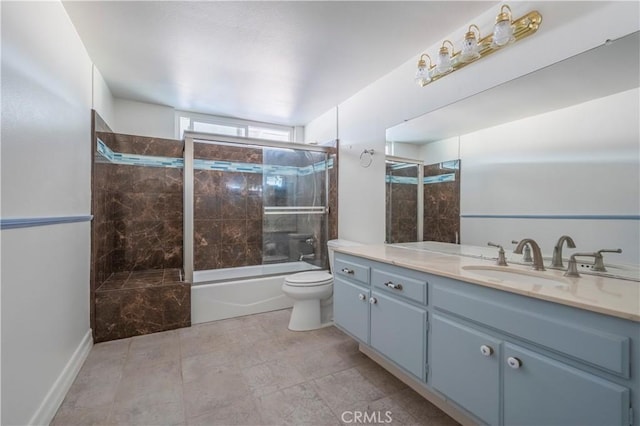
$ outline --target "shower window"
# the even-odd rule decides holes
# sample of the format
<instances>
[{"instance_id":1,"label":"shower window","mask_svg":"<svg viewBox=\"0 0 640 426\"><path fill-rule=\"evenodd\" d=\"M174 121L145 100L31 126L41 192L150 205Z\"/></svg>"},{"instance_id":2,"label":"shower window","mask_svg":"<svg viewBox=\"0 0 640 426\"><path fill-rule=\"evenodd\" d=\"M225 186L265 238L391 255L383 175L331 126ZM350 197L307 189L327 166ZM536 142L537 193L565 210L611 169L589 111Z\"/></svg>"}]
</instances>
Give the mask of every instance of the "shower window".
<instances>
[{"instance_id":1,"label":"shower window","mask_svg":"<svg viewBox=\"0 0 640 426\"><path fill-rule=\"evenodd\" d=\"M293 142L293 127L228 118L201 114L182 112L176 112L177 134L177 138L182 139L185 131L189 131L239 137L269 140L284 142Z\"/></svg>"}]
</instances>

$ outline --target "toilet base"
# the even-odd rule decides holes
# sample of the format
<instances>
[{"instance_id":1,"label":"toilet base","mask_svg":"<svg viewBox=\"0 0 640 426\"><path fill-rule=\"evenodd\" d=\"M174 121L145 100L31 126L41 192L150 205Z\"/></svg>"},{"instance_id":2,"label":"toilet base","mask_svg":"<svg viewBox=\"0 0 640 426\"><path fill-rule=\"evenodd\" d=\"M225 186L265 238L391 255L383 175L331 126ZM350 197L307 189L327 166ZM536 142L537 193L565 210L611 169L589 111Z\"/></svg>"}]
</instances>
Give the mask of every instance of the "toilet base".
<instances>
[{"instance_id":1,"label":"toilet base","mask_svg":"<svg viewBox=\"0 0 640 426\"><path fill-rule=\"evenodd\" d=\"M294 303L289 323L288 329L292 331L308 331L330 326L334 322L324 323L321 322L321 301L318 299L311 299L309 300L296 300Z\"/></svg>"}]
</instances>

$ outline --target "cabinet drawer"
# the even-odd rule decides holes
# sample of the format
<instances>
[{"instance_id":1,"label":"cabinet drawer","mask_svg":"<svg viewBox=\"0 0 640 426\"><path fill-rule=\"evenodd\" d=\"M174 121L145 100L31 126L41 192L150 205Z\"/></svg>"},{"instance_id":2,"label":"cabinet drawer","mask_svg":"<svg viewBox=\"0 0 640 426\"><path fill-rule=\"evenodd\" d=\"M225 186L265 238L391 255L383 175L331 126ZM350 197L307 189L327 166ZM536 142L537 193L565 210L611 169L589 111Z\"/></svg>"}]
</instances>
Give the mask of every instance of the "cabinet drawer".
<instances>
[{"instance_id":1,"label":"cabinet drawer","mask_svg":"<svg viewBox=\"0 0 640 426\"><path fill-rule=\"evenodd\" d=\"M337 256L334 262L334 273L336 276L340 276L349 278L364 284L369 284L370 280L370 267L365 265L343 259Z\"/></svg>"},{"instance_id":2,"label":"cabinet drawer","mask_svg":"<svg viewBox=\"0 0 640 426\"><path fill-rule=\"evenodd\" d=\"M423 304L427 303L427 281L409 277L395 272L379 270L374 268L372 272L372 286L387 290L395 294L417 302Z\"/></svg>"},{"instance_id":3,"label":"cabinet drawer","mask_svg":"<svg viewBox=\"0 0 640 426\"><path fill-rule=\"evenodd\" d=\"M536 305L547 303L533 299L526 301L526 307L520 297L492 290L489 295L485 289L467 285L463 288L452 288L448 285L434 284L432 291L432 303L438 309L485 325L543 346L627 378L629 377L630 355L630 342L628 337L607 332L583 324L574 317L579 313L569 308L562 313L546 314L536 313Z\"/></svg>"}]
</instances>

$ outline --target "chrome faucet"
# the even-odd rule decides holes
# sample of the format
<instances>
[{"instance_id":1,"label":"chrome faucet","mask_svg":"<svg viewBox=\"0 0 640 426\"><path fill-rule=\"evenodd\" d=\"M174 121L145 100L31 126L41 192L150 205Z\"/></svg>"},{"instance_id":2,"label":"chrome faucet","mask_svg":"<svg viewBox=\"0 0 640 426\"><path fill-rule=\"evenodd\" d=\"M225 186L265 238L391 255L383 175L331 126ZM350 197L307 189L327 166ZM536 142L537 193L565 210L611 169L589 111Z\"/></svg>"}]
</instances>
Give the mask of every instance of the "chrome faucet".
<instances>
[{"instance_id":1,"label":"chrome faucet","mask_svg":"<svg viewBox=\"0 0 640 426\"><path fill-rule=\"evenodd\" d=\"M567 235L562 235L559 239L554 247L553 251L551 267L556 267L563 268L562 253L562 248L565 240L568 248L576 248L575 244L572 238Z\"/></svg>"},{"instance_id":2,"label":"chrome faucet","mask_svg":"<svg viewBox=\"0 0 640 426\"><path fill-rule=\"evenodd\" d=\"M309 260L315 259L315 253L312 253L308 254L301 254L299 258L299 261L304 261L302 260L311 259Z\"/></svg>"},{"instance_id":3,"label":"chrome faucet","mask_svg":"<svg viewBox=\"0 0 640 426\"><path fill-rule=\"evenodd\" d=\"M518 254L522 254L523 250L527 245L531 247L531 251L533 252L533 270L544 271L545 269L543 263L543 259L539 245L531 238L526 238L519 241L516 248L514 249L514 253Z\"/></svg>"},{"instance_id":4,"label":"chrome faucet","mask_svg":"<svg viewBox=\"0 0 640 426\"><path fill-rule=\"evenodd\" d=\"M580 276L577 270L577 264L576 257L594 257L594 264L592 270L599 272L605 272L607 271L604 265L602 253L605 252L618 253L622 253L622 249L602 249L598 251L593 253L575 253L571 255L568 266L567 270L564 275L568 277L578 277Z\"/></svg>"},{"instance_id":5,"label":"chrome faucet","mask_svg":"<svg viewBox=\"0 0 640 426\"><path fill-rule=\"evenodd\" d=\"M505 256L505 252L502 246L498 244L492 242L488 242L487 245L490 246L494 247L499 248L498 254L498 258L496 262L497 265L502 266L508 266Z\"/></svg>"},{"instance_id":6,"label":"chrome faucet","mask_svg":"<svg viewBox=\"0 0 640 426\"><path fill-rule=\"evenodd\" d=\"M522 261L525 262L530 263L533 261L531 255L531 251L528 245L525 247ZM515 244L519 244L519 241L517 240L512 240L512 243ZM518 254L521 254L523 252L518 252Z\"/></svg>"}]
</instances>

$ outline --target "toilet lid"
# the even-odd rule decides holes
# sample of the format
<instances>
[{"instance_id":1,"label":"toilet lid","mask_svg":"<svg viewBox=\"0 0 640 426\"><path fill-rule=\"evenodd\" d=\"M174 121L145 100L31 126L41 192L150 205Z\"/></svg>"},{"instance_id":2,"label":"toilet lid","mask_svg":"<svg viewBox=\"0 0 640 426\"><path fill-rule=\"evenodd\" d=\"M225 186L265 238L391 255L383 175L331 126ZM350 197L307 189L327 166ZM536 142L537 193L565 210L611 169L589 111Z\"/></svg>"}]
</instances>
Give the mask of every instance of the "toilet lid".
<instances>
[{"instance_id":1,"label":"toilet lid","mask_svg":"<svg viewBox=\"0 0 640 426\"><path fill-rule=\"evenodd\" d=\"M306 272L298 273L288 276L284 281L289 285L298 287L309 286L316 286L328 284L332 282L332 275L326 271L312 271L310 272Z\"/></svg>"}]
</instances>

